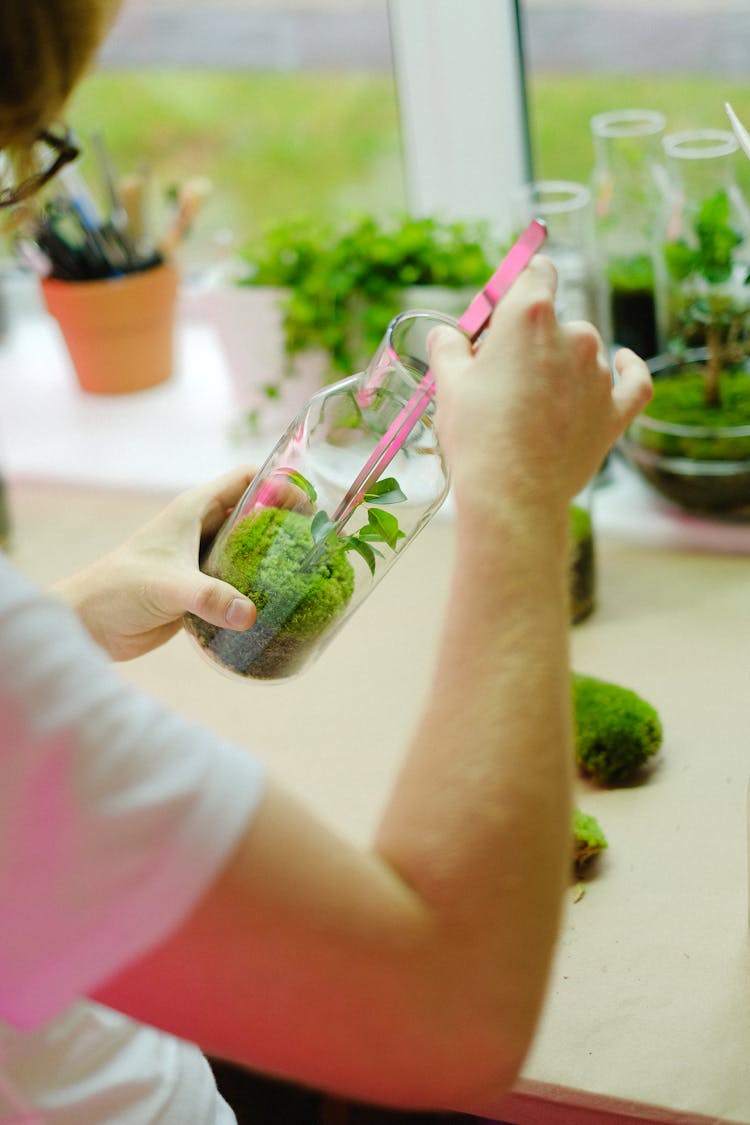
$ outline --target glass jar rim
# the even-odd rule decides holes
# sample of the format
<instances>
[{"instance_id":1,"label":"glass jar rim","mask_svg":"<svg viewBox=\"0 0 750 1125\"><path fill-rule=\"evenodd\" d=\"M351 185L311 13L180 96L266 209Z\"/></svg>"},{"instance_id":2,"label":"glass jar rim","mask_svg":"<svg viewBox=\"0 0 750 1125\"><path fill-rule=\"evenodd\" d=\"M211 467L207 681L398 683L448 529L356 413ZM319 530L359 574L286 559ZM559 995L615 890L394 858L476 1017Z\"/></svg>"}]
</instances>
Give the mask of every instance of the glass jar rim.
<instances>
[{"instance_id":1,"label":"glass jar rim","mask_svg":"<svg viewBox=\"0 0 750 1125\"><path fill-rule=\"evenodd\" d=\"M538 180L527 183L516 190L517 196L530 203L542 218L548 214L562 214L577 210L588 205L592 197L590 189L580 182L565 180Z\"/></svg>"},{"instance_id":2,"label":"glass jar rim","mask_svg":"<svg viewBox=\"0 0 750 1125\"><path fill-rule=\"evenodd\" d=\"M668 134L661 140L666 156L680 159L693 160L708 159L731 155L737 152L739 148L738 142L732 131L713 129L689 129Z\"/></svg>"},{"instance_id":3,"label":"glass jar rim","mask_svg":"<svg viewBox=\"0 0 750 1125\"><path fill-rule=\"evenodd\" d=\"M622 138L638 136L654 136L662 132L666 126L666 117L661 111L645 109L627 109L604 112L594 115L590 120L590 125L594 134L601 137Z\"/></svg>"}]
</instances>

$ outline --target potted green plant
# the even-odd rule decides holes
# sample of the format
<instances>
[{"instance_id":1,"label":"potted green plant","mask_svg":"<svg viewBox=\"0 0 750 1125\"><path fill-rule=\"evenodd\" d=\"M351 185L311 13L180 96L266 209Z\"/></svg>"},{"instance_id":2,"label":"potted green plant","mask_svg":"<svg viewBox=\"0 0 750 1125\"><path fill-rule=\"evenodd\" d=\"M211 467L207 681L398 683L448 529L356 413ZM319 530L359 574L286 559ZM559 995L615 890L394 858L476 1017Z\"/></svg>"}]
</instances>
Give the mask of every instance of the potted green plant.
<instances>
[{"instance_id":1,"label":"potted green plant","mask_svg":"<svg viewBox=\"0 0 750 1125\"><path fill-rule=\"evenodd\" d=\"M691 235L666 242L663 249L663 311L667 351L649 362L654 379L654 398L621 440L624 454L659 492L686 509L707 513L737 513L750 506L750 381L747 368L750 345L750 274L736 254L746 239L732 221L729 196L723 189L703 200L693 219Z\"/></svg>"},{"instance_id":2,"label":"potted green plant","mask_svg":"<svg viewBox=\"0 0 750 1125\"><path fill-rule=\"evenodd\" d=\"M267 290L280 319L281 354L260 387L258 406L247 411L247 421L254 428L262 421L263 403L277 402L313 356L317 378L321 386L361 370L374 352L391 318L408 307L426 307L460 316L473 293L486 282L502 255L502 248L485 223L450 221L403 214L380 219L368 213L338 223L297 217L274 226L242 252L248 273L237 283L246 290Z\"/></svg>"}]
</instances>

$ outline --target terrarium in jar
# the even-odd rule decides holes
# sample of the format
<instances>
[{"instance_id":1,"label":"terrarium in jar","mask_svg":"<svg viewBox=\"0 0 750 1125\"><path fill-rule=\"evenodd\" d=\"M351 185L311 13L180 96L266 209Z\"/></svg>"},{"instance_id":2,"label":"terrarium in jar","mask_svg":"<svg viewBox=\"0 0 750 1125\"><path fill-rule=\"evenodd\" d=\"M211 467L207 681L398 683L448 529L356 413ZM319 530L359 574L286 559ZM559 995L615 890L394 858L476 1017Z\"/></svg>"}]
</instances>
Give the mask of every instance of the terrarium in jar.
<instances>
[{"instance_id":1,"label":"terrarium in jar","mask_svg":"<svg viewBox=\"0 0 750 1125\"><path fill-rule=\"evenodd\" d=\"M654 270L655 236L664 192L664 173L660 139L667 123L664 115L654 110L627 109L596 114L590 121L595 159L592 186L595 207L597 252L601 277L607 301L610 335L607 343L631 348L644 358L654 355L658 349L657 339Z\"/></svg>"},{"instance_id":2,"label":"terrarium in jar","mask_svg":"<svg viewBox=\"0 0 750 1125\"><path fill-rule=\"evenodd\" d=\"M434 425L434 395L419 392L428 371L427 336L439 324L457 325L453 318L431 311L413 310L394 317L368 369L317 392L286 431L216 537L201 564L204 571L227 582L252 599L257 609L256 623L244 633L210 624L192 614L185 616L186 628L212 663L231 673L256 680L283 680L301 672L314 660L445 500L450 478Z\"/></svg>"},{"instance_id":3,"label":"terrarium in jar","mask_svg":"<svg viewBox=\"0 0 750 1125\"><path fill-rule=\"evenodd\" d=\"M718 368L725 362L746 361L750 352L750 290L746 282L750 271L750 208L735 178L735 159L739 146L733 134L726 130L697 129L668 134L663 140L669 184L660 231L660 253L657 258L657 305L662 353L682 354L686 349L706 347Z\"/></svg>"},{"instance_id":4,"label":"terrarium in jar","mask_svg":"<svg viewBox=\"0 0 750 1125\"><path fill-rule=\"evenodd\" d=\"M569 536L570 546L569 579L570 611L571 624L576 625L589 617L595 609L597 580L596 569L596 544L592 508L594 485L593 480L572 500L569 510Z\"/></svg>"}]
</instances>

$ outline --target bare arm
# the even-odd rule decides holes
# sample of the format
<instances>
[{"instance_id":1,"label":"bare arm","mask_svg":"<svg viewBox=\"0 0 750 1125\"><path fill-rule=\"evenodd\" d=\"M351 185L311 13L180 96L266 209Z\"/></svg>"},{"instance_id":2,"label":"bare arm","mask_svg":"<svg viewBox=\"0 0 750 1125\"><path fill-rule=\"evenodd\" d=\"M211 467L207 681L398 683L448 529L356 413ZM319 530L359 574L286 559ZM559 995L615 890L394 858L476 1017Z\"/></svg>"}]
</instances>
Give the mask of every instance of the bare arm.
<instances>
[{"instance_id":1,"label":"bare arm","mask_svg":"<svg viewBox=\"0 0 750 1125\"><path fill-rule=\"evenodd\" d=\"M557 932L561 896L569 873L571 743L568 652L567 515L570 499L597 467L610 443L649 398L648 372L630 352L620 355L621 379L615 392L594 331L581 325L561 329L554 320L552 267L539 261L513 286L476 357L458 334L441 335L434 347L442 439L454 470L457 547L452 595L428 698L370 851L359 850L331 833L288 796L272 786L221 878L174 937L100 989L98 999L197 1042L211 1052L360 1098L428 1107L478 1108L506 1092L517 1074L536 1024Z\"/></svg>"}]
</instances>

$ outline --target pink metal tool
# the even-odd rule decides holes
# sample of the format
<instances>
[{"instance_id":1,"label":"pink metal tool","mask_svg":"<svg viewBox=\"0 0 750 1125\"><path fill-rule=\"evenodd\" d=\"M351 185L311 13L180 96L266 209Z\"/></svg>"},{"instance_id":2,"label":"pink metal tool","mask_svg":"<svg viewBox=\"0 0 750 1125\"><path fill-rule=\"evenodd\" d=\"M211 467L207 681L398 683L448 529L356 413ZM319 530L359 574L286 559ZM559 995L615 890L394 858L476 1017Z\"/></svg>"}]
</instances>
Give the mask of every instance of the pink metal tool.
<instances>
[{"instance_id":1,"label":"pink metal tool","mask_svg":"<svg viewBox=\"0 0 750 1125\"><path fill-rule=\"evenodd\" d=\"M343 526L351 512L361 503L363 495L376 482L403 444L432 398L435 388L434 379L429 368L399 413L384 434L343 498L331 519L336 529ZM494 308L543 244L547 233L545 223L534 219L522 233L484 287L473 299L457 324L463 329L472 343L476 342L488 324Z\"/></svg>"}]
</instances>

